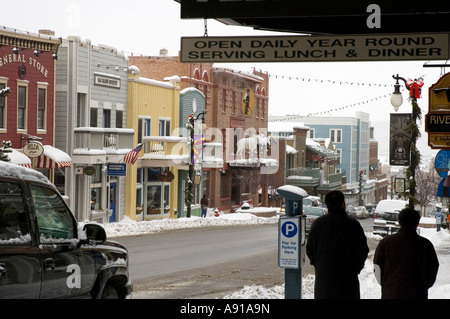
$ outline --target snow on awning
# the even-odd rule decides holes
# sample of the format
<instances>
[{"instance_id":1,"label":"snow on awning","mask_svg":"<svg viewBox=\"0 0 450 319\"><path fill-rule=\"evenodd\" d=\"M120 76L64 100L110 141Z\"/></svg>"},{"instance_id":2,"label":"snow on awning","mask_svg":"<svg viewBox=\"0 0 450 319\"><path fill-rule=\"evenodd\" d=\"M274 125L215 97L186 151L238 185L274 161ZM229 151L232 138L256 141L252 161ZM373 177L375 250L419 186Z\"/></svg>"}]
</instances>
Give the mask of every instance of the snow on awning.
<instances>
[{"instance_id":1,"label":"snow on awning","mask_svg":"<svg viewBox=\"0 0 450 319\"><path fill-rule=\"evenodd\" d=\"M36 158L35 163L35 168L53 168L70 167L72 163L72 160L68 154L52 146L48 145L44 145L44 153L40 156Z\"/></svg>"},{"instance_id":2,"label":"snow on awning","mask_svg":"<svg viewBox=\"0 0 450 319\"><path fill-rule=\"evenodd\" d=\"M15 149L12 149L11 152L7 153L9 157L11 163L30 168L32 168L32 164L31 159L20 151Z\"/></svg>"}]
</instances>

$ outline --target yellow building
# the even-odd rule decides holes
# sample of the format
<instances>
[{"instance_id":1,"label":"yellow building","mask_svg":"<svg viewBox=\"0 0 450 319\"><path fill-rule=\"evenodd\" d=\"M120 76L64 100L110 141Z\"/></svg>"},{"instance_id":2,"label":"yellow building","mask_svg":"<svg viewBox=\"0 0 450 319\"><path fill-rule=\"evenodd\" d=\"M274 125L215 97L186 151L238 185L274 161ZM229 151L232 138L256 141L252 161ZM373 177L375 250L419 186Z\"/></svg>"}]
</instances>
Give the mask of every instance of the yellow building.
<instances>
[{"instance_id":1,"label":"yellow building","mask_svg":"<svg viewBox=\"0 0 450 319\"><path fill-rule=\"evenodd\" d=\"M138 68L132 65L129 69L128 82L128 103L127 126L135 130L133 147L142 142L143 147L135 164L127 166L126 196L127 200L126 207L126 214L133 220L146 220L166 218L176 216L178 192L178 169L182 168L186 169L188 161L188 146L187 141L179 131L180 78L176 76L168 78L164 82L140 77Z\"/></svg>"}]
</instances>

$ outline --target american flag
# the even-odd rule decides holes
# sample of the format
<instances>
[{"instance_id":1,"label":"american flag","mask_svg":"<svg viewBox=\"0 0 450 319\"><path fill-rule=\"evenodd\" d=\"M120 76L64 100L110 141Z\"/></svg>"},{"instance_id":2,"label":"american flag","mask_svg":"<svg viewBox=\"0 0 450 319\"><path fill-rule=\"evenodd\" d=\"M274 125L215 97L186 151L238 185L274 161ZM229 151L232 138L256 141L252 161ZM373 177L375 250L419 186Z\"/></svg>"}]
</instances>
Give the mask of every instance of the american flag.
<instances>
[{"instance_id":1,"label":"american flag","mask_svg":"<svg viewBox=\"0 0 450 319\"><path fill-rule=\"evenodd\" d=\"M142 148L142 145L144 144L138 144L134 149L130 151L124 156L123 161L124 162L129 164L133 164L135 163Z\"/></svg>"}]
</instances>

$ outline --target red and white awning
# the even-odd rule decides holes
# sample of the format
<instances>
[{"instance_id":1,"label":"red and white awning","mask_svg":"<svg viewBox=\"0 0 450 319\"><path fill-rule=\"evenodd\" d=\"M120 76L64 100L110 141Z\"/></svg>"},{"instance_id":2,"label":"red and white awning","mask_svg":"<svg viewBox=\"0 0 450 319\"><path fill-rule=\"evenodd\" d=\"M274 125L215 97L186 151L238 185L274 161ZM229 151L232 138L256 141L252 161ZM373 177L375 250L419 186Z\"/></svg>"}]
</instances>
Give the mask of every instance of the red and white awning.
<instances>
[{"instance_id":1,"label":"red and white awning","mask_svg":"<svg viewBox=\"0 0 450 319\"><path fill-rule=\"evenodd\" d=\"M32 164L31 160L28 156L24 154L20 151L15 149L12 149L11 152L7 153L9 157L11 163L30 168L32 168Z\"/></svg>"},{"instance_id":2,"label":"red and white awning","mask_svg":"<svg viewBox=\"0 0 450 319\"><path fill-rule=\"evenodd\" d=\"M38 157L34 161L34 168L53 168L70 167L72 163L72 160L68 154L52 146L48 145L44 145L44 153Z\"/></svg>"}]
</instances>

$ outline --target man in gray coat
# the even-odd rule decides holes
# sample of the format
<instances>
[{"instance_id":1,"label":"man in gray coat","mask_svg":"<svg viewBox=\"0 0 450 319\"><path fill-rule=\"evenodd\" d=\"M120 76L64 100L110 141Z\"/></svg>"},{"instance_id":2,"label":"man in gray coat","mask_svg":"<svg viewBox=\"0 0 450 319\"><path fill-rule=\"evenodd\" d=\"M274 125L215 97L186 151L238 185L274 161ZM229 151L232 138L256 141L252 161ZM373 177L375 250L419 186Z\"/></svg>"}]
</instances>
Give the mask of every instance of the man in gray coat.
<instances>
[{"instance_id":1,"label":"man in gray coat","mask_svg":"<svg viewBox=\"0 0 450 319\"><path fill-rule=\"evenodd\" d=\"M315 284L314 297L317 299L360 299L360 294L358 275L363 268L369 251L366 237L360 223L356 220L348 216L345 210L345 199L343 193L339 191L330 191L325 198L325 203L328 209L328 214L320 217L313 222L307 241L306 252L311 264L315 267Z\"/></svg>"},{"instance_id":2,"label":"man in gray coat","mask_svg":"<svg viewBox=\"0 0 450 319\"><path fill-rule=\"evenodd\" d=\"M420 215L418 211L406 208L399 213L398 219L400 226L399 231L395 234L385 237L378 245L375 252L374 259L375 276L382 287L382 299L428 299L428 290L435 282L439 266L438 259L434 247L431 242L427 239L418 235L416 229L420 220Z\"/></svg>"}]
</instances>

